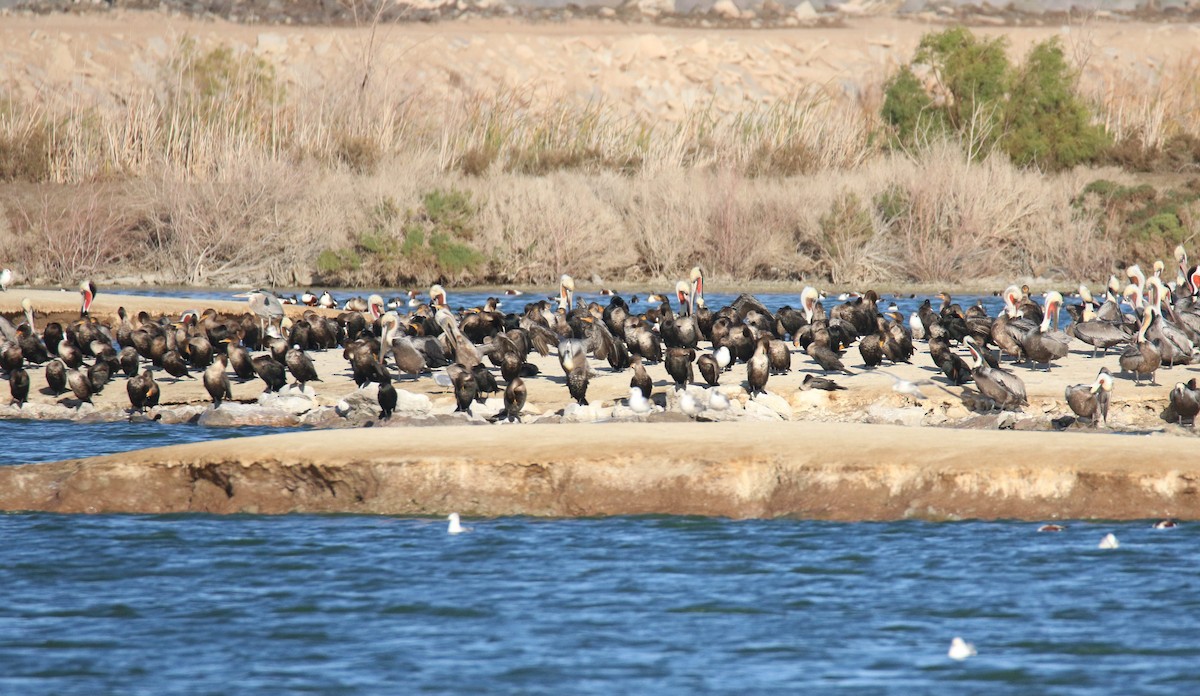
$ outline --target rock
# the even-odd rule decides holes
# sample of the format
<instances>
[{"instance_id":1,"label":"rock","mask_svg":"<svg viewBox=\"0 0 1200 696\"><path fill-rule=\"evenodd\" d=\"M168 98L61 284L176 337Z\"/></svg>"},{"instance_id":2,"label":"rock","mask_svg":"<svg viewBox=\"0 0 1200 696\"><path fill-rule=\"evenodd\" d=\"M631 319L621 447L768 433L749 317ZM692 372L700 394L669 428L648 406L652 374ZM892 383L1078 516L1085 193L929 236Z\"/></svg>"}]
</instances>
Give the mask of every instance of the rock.
<instances>
[{"instance_id":1,"label":"rock","mask_svg":"<svg viewBox=\"0 0 1200 696\"><path fill-rule=\"evenodd\" d=\"M750 403L755 403L772 411L778 415L783 420L791 420L793 413L792 409L785 399L775 394L769 393L757 395L752 402L747 402L747 411Z\"/></svg>"},{"instance_id":2,"label":"rock","mask_svg":"<svg viewBox=\"0 0 1200 696\"><path fill-rule=\"evenodd\" d=\"M924 408L913 406L900 408L887 406L878 403L868 406L868 417L870 422L894 424L908 426L920 426L925 416Z\"/></svg>"},{"instance_id":3,"label":"rock","mask_svg":"<svg viewBox=\"0 0 1200 696\"><path fill-rule=\"evenodd\" d=\"M562 422L594 422L611 419L613 410L592 404L585 406L572 403L567 405L563 411L562 418Z\"/></svg>"},{"instance_id":4,"label":"rock","mask_svg":"<svg viewBox=\"0 0 1200 696\"><path fill-rule=\"evenodd\" d=\"M780 413L764 403L761 403L757 398L746 401L744 413L747 419L759 421L781 421L785 419ZM759 395L759 399L770 395Z\"/></svg>"},{"instance_id":5,"label":"rock","mask_svg":"<svg viewBox=\"0 0 1200 696\"><path fill-rule=\"evenodd\" d=\"M159 408L151 411L151 417L158 417L159 422L166 424L177 424L194 423L198 421L200 416L207 410L207 406L197 405L189 405L187 406L176 406Z\"/></svg>"},{"instance_id":6,"label":"rock","mask_svg":"<svg viewBox=\"0 0 1200 696\"><path fill-rule=\"evenodd\" d=\"M299 424L306 427L321 428L333 428L346 426L350 424L331 407L319 407L299 416Z\"/></svg>"},{"instance_id":7,"label":"rock","mask_svg":"<svg viewBox=\"0 0 1200 696\"><path fill-rule=\"evenodd\" d=\"M711 12L725 19L737 19L741 18L742 14L740 10L732 0L717 0L711 8Z\"/></svg>"},{"instance_id":8,"label":"rock","mask_svg":"<svg viewBox=\"0 0 1200 696\"><path fill-rule=\"evenodd\" d=\"M793 12L793 16L800 20L810 20L818 18L818 14L809 0L805 0L798 5L797 5Z\"/></svg>"},{"instance_id":9,"label":"rock","mask_svg":"<svg viewBox=\"0 0 1200 696\"><path fill-rule=\"evenodd\" d=\"M198 424L207 427L263 426L268 427L296 427L301 423L296 414L283 410L255 405L226 402L218 408L209 408L199 416Z\"/></svg>"},{"instance_id":10,"label":"rock","mask_svg":"<svg viewBox=\"0 0 1200 696\"><path fill-rule=\"evenodd\" d=\"M995 414L984 414L970 417L956 423L954 427L962 429L977 429L981 430L992 429L996 429L999 422L999 416Z\"/></svg>"},{"instance_id":11,"label":"rock","mask_svg":"<svg viewBox=\"0 0 1200 696\"><path fill-rule=\"evenodd\" d=\"M310 393L311 388L307 388L303 391L297 388L286 387L277 393L265 392L259 395L257 399L258 404L265 408L283 411L297 415L310 411L316 406L315 393Z\"/></svg>"},{"instance_id":12,"label":"rock","mask_svg":"<svg viewBox=\"0 0 1200 696\"><path fill-rule=\"evenodd\" d=\"M1012 429L1018 431L1042 431L1051 429L1051 424L1048 419L1042 418L1027 417L1016 420Z\"/></svg>"},{"instance_id":13,"label":"rock","mask_svg":"<svg viewBox=\"0 0 1200 696\"><path fill-rule=\"evenodd\" d=\"M646 422L655 423L667 423L692 422L691 418L677 411L665 411L653 413L646 417Z\"/></svg>"},{"instance_id":14,"label":"rock","mask_svg":"<svg viewBox=\"0 0 1200 696\"><path fill-rule=\"evenodd\" d=\"M473 403L471 410L472 416L486 420L490 420L504 409L503 397L491 397L486 399L484 403Z\"/></svg>"},{"instance_id":15,"label":"rock","mask_svg":"<svg viewBox=\"0 0 1200 696\"><path fill-rule=\"evenodd\" d=\"M824 410L828 408L831 401L830 392L817 389L811 389L806 391L795 391L790 396L790 404L793 409L806 410Z\"/></svg>"},{"instance_id":16,"label":"rock","mask_svg":"<svg viewBox=\"0 0 1200 696\"><path fill-rule=\"evenodd\" d=\"M674 0L630 0L622 6L626 9L648 17L656 17L663 14L673 13L675 11Z\"/></svg>"},{"instance_id":17,"label":"rock","mask_svg":"<svg viewBox=\"0 0 1200 696\"><path fill-rule=\"evenodd\" d=\"M429 417L433 411L433 406L429 396L397 388L397 400L396 413L406 417ZM377 386L375 399L377 399ZM379 405L376 400L376 408Z\"/></svg>"}]
</instances>

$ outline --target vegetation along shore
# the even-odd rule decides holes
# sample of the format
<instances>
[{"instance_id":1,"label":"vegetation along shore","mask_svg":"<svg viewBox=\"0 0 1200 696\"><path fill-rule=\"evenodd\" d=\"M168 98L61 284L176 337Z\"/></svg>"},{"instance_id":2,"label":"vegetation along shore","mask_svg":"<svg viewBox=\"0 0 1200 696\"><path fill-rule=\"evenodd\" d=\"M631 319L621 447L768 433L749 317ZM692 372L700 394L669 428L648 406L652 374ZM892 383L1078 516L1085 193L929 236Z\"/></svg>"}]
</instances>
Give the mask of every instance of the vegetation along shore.
<instances>
[{"instance_id":1,"label":"vegetation along shore","mask_svg":"<svg viewBox=\"0 0 1200 696\"><path fill-rule=\"evenodd\" d=\"M373 22L369 14L338 27L263 25L122 10L114 14L9 14L1 28L5 81L0 87L0 265L14 269L21 284L73 284L81 278L139 284L250 285L553 284L562 273L609 283L665 280L698 263L716 280L870 285L1040 278L1067 283L1106 276L1139 259L1163 257L1197 231L1200 90L1196 25L1086 16L1041 19L1027 25L958 27L923 16L839 16L766 31L738 21L669 26L593 16L548 23L480 16L435 24Z\"/></svg>"}]
</instances>

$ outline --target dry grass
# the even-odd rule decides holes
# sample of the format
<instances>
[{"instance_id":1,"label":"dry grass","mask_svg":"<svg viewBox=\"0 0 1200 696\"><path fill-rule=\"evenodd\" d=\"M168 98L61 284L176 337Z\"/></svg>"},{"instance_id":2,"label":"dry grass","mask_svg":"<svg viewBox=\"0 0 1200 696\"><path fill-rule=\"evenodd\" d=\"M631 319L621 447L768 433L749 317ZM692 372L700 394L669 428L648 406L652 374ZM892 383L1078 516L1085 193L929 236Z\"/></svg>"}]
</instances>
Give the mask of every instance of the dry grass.
<instances>
[{"instance_id":1,"label":"dry grass","mask_svg":"<svg viewBox=\"0 0 1200 696\"><path fill-rule=\"evenodd\" d=\"M584 279L669 279L700 262L715 278L823 279L846 285L898 281L942 283L970 279L1042 276L1074 281L1107 276L1118 244L1104 226L1067 205L1085 183L1086 174L1051 176L1017 169L1000 157L971 162L960 143L931 142L914 152L890 154L875 145L876 110L817 92L727 118L700 108L674 124L646 123L601 104L581 105L516 90L490 96L436 96L374 79L370 56L346 64L342 90L310 91L294 84L282 89L267 66L245 56L200 54L186 43L162 67L159 85L108 106L67 95L33 104L0 101L0 144L10 143L11 178L51 182L85 194L70 207L57 195L8 204L7 217L17 238L35 240L14 253L29 276L68 281L85 274L143 269L148 260L165 280L201 284L306 284L322 250L344 247L360 233L365 213L388 197L402 210L415 209L429 191L463 190L478 204L472 246L488 260L472 275L450 278L457 282L548 283L565 271ZM1158 144L1200 129L1200 58L1193 56L1161 69L1149 92L1133 78L1115 78L1092 92L1110 129ZM75 257L49 240L57 229L76 235L117 235L131 256L93 238L72 242L101 252ZM384 232L403 243L401 224Z\"/></svg>"},{"instance_id":2,"label":"dry grass","mask_svg":"<svg viewBox=\"0 0 1200 696\"><path fill-rule=\"evenodd\" d=\"M1200 137L1200 48L1189 53L1176 56L1164 65L1137 64L1122 68L1110 67L1103 71L1093 71L1083 85L1097 107L1104 126L1118 143L1136 139L1146 150L1162 150L1173 136Z\"/></svg>"}]
</instances>

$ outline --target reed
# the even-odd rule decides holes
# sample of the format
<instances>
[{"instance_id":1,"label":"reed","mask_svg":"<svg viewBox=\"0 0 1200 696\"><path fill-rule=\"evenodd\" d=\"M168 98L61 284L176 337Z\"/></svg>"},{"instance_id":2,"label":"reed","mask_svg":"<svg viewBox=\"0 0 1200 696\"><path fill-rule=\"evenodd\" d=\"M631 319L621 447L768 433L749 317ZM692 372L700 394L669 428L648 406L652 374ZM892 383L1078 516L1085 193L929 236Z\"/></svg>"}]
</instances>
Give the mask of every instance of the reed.
<instances>
[{"instance_id":1,"label":"reed","mask_svg":"<svg viewBox=\"0 0 1200 696\"><path fill-rule=\"evenodd\" d=\"M1114 231L1088 211L1067 205L1092 177L1086 170L1052 175L1016 168L1000 155L977 160L963 155L969 144L933 138L907 153L880 147L877 84L859 102L815 89L729 117L702 105L669 122L647 122L615 104L578 103L526 89L447 96L376 79L369 57L347 62L337 90L281 84L266 62L221 50L203 53L185 40L160 67L157 82L109 103L63 91L31 103L0 98L0 179L33 182L55 193L10 196L5 204L8 235L20 241L0 251L28 275L66 282L86 273L120 275L152 268L161 282L308 284L336 267L336 252L356 246L375 207L390 198L400 212L419 211L430 193L462 191L473 201L472 233L424 238L421 254L397 256L394 274L347 277L360 283L424 281L546 283L564 272L610 280L668 279L699 262L716 278L832 281L849 284L1041 276L1066 280L1106 276L1121 247ZM1146 83L1114 75L1105 85L1083 82L1106 126L1116 134L1137 133L1153 144L1200 129L1200 60L1194 55L1158 68L1159 79ZM87 228L121 239L121 254L73 259L53 243L54 230ZM412 232L403 213L380 231L402 249Z\"/></svg>"}]
</instances>

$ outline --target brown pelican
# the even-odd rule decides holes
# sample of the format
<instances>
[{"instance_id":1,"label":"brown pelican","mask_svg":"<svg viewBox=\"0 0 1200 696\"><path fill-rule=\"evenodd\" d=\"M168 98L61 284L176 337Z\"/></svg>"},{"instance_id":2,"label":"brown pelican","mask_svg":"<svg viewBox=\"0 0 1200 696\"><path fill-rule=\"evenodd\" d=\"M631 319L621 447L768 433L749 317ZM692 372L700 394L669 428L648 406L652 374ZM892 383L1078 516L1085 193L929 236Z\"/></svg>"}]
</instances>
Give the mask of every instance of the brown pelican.
<instances>
[{"instance_id":1,"label":"brown pelican","mask_svg":"<svg viewBox=\"0 0 1200 696\"><path fill-rule=\"evenodd\" d=\"M1071 409L1080 419L1106 426L1111 392L1114 384L1111 373L1106 368L1102 368L1093 384L1080 384L1068 386L1065 390L1065 398Z\"/></svg>"},{"instance_id":2,"label":"brown pelican","mask_svg":"<svg viewBox=\"0 0 1200 696\"><path fill-rule=\"evenodd\" d=\"M1155 319L1147 331L1148 338L1159 345L1163 365L1169 366L1190 364L1194 354L1194 346L1186 331L1180 328L1176 323L1167 320L1163 313L1164 300L1170 300L1171 295L1158 278L1153 277L1148 280L1149 301L1156 307ZM1173 306L1167 301L1165 310L1172 319L1176 317Z\"/></svg>"},{"instance_id":3,"label":"brown pelican","mask_svg":"<svg viewBox=\"0 0 1200 696\"><path fill-rule=\"evenodd\" d=\"M462 334L454 317L449 310L443 308L438 310L435 316L435 321L442 329L448 342L455 361L469 370L481 362L481 358L474 344Z\"/></svg>"},{"instance_id":4,"label":"brown pelican","mask_svg":"<svg viewBox=\"0 0 1200 696\"><path fill-rule=\"evenodd\" d=\"M89 315L91 306L94 300L97 291L93 282L89 280L83 280L78 288L81 295L81 305L80 316L85 317Z\"/></svg>"},{"instance_id":5,"label":"brown pelican","mask_svg":"<svg viewBox=\"0 0 1200 696\"><path fill-rule=\"evenodd\" d=\"M1177 383L1171 391L1169 399L1171 408L1176 416L1178 424L1183 425L1186 421L1187 425L1194 425L1195 417L1200 411L1200 391L1197 391L1196 379L1192 378L1186 383Z\"/></svg>"},{"instance_id":6,"label":"brown pelican","mask_svg":"<svg viewBox=\"0 0 1200 696\"><path fill-rule=\"evenodd\" d=\"M430 305L436 309L439 309L448 307L448 303L446 290L439 284L435 284L430 287L429 293L430 301Z\"/></svg>"},{"instance_id":7,"label":"brown pelican","mask_svg":"<svg viewBox=\"0 0 1200 696\"><path fill-rule=\"evenodd\" d=\"M1015 286L1011 286L1004 291L1003 296L1005 307L993 322L991 332L991 339L1001 350L1001 354L1006 352L1014 356L1017 362L1023 361L1025 357L1020 338L1026 332L1027 328L1017 317L1017 307L1016 303L1020 297L1020 289Z\"/></svg>"},{"instance_id":8,"label":"brown pelican","mask_svg":"<svg viewBox=\"0 0 1200 696\"><path fill-rule=\"evenodd\" d=\"M1019 409L1021 405L1028 403L1025 386L1022 380L1013 373L1001 368L992 368L983 361L981 349L973 337L968 337L966 341L973 362L972 376L979 391L1003 409Z\"/></svg>"},{"instance_id":9,"label":"brown pelican","mask_svg":"<svg viewBox=\"0 0 1200 696\"><path fill-rule=\"evenodd\" d=\"M222 399L232 400L231 386L226 372L228 356L223 353L217 355L216 360L203 372L203 384L213 403L214 409L219 408Z\"/></svg>"},{"instance_id":10,"label":"brown pelican","mask_svg":"<svg viewBox=\"0 0 1200 696\"><path fill-rule=\"evenodd\" d=\"M377 294L371 294L367 300L367 314L369 314L372 322L378 321L385 311L384 301L381 295Z\"/></svg>"},{"instance_id":11,"label":"brown pelican","mask_svg":"<svg viewBox=\"0 0 1200 696\"><path fill-rule=\"evenodd\" d=\"M559 308L569 312L573 309L575 285L573 278L569 275L563 274L560 278L559 294L557 300L559 304Z\"/></svg>"},{"instance_id":12,"label":"brown pelican","mask_svg":"<svg viewBox=\"0 0 1200 696\"><path fill-rule=\"evenodd\" d=\"M21 302L26 321L32 333L36 334L35 316L33 307L30 298L23 298Z\"/></svg>"},{"instance_id":13,"label":"brown pelican","mask_svg":"<svg viewBox=\"0 0 1200 696\"><path fill-rule=\"evenodd\" d=\"M1068 354L1070 337L1065 333L1058 329L1059 313L1063 300L1061 294L1056 291L1050 291L1046 293L1043 319L1040 326L1022 336L1020 342L1029 360L1035 363L1045 363L1049 373L1051 361L1060 359Z\"/></svg>"},{"instance_id":14,"label":"brown pelican","mask_svg":"<svg viewBox=\"0 0 1200 696\"><path fill-rule=\"evenodd\" d=\"M812 323L816 315L816 310L820 297L820 293L814 288L810 286L806 286L802 291L800 297L802 311L807 322Z\"/></svg>"},{"instance_id":15,"label":"brown pelican","mask_svg":"<svg viewBox=\"0 0 1200 696\"><path fill-rule=\"evenodd\" d=\"M1162 363L1160 350L1155 343L1147 339L1146 333L1158 310L1152 305L1146 307L1143 315L1143 319L1135 340L1120 356L1119 363L1123 371L1134 373L1135 384L1140 384L1140 374L1150 374L1150 384L1155 385L1155 373Z\"/></svg>"}]
</instances>

